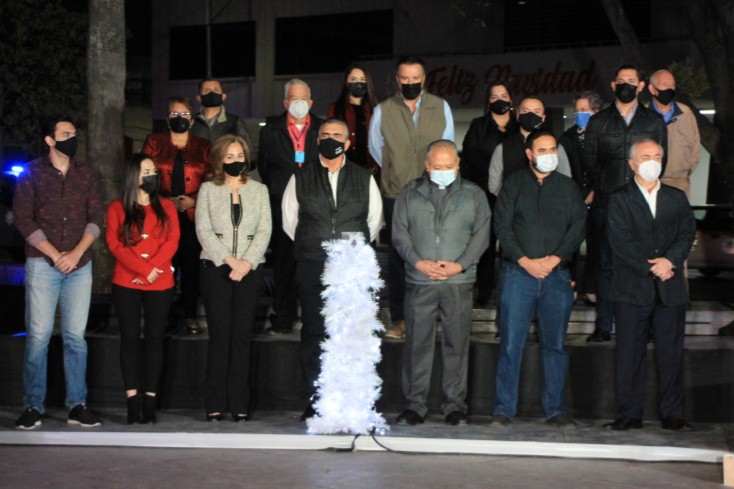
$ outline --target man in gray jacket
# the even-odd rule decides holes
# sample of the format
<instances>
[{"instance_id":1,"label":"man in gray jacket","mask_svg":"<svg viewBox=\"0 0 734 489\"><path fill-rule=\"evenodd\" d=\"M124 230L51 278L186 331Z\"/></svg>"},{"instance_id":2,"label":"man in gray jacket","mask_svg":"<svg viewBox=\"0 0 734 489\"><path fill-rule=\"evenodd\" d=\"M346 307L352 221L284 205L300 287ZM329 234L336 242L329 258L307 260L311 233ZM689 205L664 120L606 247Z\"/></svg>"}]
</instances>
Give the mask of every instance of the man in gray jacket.
<instances>
[{"instance_id":1,"label":"man in gray jacket","mask_svg":"<svg viewBox=\"0 0 734 489\"><path fill-rule=\"evenodd\" d=\"M467 422L466 411L467 374L472 303L472 289L476 276L476 265L489 243L490 212L486 197L478 186L458 176L459 160L456 146L452 141L443 139L428 145L425 175L408 183L401 191L396 201L392 226L393 245L405 262L406 278L405 313L406 327L402 381L403 392L408 402L406 410L398 416L397 422L413 425L424 422L427 411L426 404L430 382L435 342L435 322L439 317L443 326L442 345L444 403L442 407L446 423L453 425Z\"/></svg>"}]
</instances>

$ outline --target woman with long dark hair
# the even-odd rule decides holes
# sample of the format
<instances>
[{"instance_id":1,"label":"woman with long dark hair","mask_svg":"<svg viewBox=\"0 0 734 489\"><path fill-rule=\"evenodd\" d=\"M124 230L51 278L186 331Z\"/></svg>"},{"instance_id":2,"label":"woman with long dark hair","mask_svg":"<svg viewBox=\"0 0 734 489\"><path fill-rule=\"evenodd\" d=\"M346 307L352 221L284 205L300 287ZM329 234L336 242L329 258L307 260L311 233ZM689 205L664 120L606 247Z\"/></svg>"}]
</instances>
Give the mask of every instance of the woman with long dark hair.
<instances>
[{"instance_id":1,"label":"woman with long dark hair","mask_svg":"<svg viewBox=\"0 0 734 489\"><path fill-rule=\"evenodd\" d=\"M350 146L346 153L348 159L370 170L374 173L379 172L379 167L369 154L368 147L368 130L373 108L378 104L371 76L364 66L356 63L350 63L344 71L344 85L337 101L329 105L327 112L328 118L337 118L346 122L349 129Z\"/></svg>"},{"instance_id":2,"label":"woman with long dark hair","mask_svg":"<svg viewBox=\"0 0 734 489\"><path fill-rule=\"evenodd\" d=\"M202 246L200 277L201 289L206 312L209 336L204 397L207 421L222 421L224 411L229 409L235 422L249 421L249 387L250 343L255 314L263 282L263 265L272 229L269 194L265 185L248 178L250 151L243 138L233 135L224 135L217 140L211 150L211 166L207 180L199 190L195 219L197 236Z\"/></svg>"},{"instance_id":3,"label":"woman with long dark hair","mask_svg":"<svg viewBox=\"0 0 734 489\"><path fill-rule=\"evenodd\" d=\"M179 229L176 205L168 199L161 198L158 193L159 181L156 166L150 156L140 153L134 155L127 163L123 171L122 196L108 206L106 237L108 247L116 260L112 280L112 299L116 310L121 336L121 366L127 398L127 424L156 422L155 408L163 357L163 339L175 285L172 263L172 259L178 247ZM143 308L145 321L143 362L139 362L141 308ZM138 368L142 363L143 371Z\"/></svg>"}]
</instances>

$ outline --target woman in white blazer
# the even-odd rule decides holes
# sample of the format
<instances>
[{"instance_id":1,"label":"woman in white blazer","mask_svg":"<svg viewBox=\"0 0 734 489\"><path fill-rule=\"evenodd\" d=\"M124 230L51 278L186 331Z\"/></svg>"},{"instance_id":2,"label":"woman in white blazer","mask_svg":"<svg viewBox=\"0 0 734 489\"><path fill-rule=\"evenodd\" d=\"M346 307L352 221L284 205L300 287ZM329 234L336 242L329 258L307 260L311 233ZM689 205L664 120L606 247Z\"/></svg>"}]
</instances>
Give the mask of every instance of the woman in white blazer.
<instances>
[{"instance_id":1,"label":"woman in white blazer","mask_svg":"<svg viewBox=\"0 0 734 489\"><path fill-rule=\"evenodd\" d=\"M222 421L224 412L229 410L235 422L248 421L250 349L250 340L254 318L263 282L262 266L272 230L271 215L268 191L264 185L248 178L250 151L245 141L237 135L225 135L216 141L210 151L211 165L207 180L199 189L195 220L197 236L202 246L200 278L200 285L206 311L209 335L204 397L207 421Z\"/></svg>"}]
</instances>

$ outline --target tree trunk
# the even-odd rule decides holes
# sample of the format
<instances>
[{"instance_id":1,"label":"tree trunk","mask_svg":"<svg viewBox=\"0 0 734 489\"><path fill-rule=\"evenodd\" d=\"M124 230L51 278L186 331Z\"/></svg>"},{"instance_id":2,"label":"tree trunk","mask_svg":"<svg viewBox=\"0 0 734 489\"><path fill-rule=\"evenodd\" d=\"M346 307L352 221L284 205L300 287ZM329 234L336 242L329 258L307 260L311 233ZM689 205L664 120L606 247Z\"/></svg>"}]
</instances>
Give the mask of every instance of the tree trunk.
<instances>
[{"instance_id":1,"label":"tree trunk","mask_svg":"<svg viewBox=\"0 0 734 489\"><path fill-rule=\"evenodd\" d=\"M649 74L664 67L654 68L649 58L645 52L634 30L627 17L622 4L620 0L602 0L602 4L613 28L624 50L632 59L633 64L641 71ZM706 117L701 114L687 95L681 90L677 88L677 99L690 106L696 116L703 147L713 155L717 155L720 132ZM692 0L678 0L694 9L699 2Z\"/></svg>"},{"instance_id":2,"label":"tree trunk","mask_svg":"<svg viewBox=\"0 0 734 489\"><path fill-rule=\"evenodd\" d=\"M89 0L89 34L87 50L88 110L88 128L87 161L98 168L101 187L106 204L117 197L121 171L124 157L124 119L126 66L125 61L125 29L124 0ZM107 293L110 289L113 262L102 236L94 246L94 293Z\"/></svg>"}]
</instances>

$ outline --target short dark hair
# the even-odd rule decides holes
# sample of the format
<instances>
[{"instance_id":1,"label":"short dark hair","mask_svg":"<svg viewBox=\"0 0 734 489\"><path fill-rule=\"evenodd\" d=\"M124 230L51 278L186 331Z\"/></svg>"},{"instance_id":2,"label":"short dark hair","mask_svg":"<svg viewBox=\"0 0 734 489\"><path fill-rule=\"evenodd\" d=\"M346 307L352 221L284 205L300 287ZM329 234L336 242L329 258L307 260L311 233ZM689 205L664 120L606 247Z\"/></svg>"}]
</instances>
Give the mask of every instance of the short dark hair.
<instances>
[{"instance_id":1,"label":"short dark hair","mask_svg":"<svg viewBox=\"0 0 734 489\"><path fill-rule=\"evenodd\" d=\"M66 115L61 116L50 116L45 118L41 120L40 124L41 128L41 135L43 139L46 135L54 138L55 133L58 123L65 122L70 123L76 127L76 125L72 119L72 118Z\"/></svg>"},{"instance_id":2,"label":"short dark hair","mask_svg":"<svg viewBox=\"0 0 734 489\"><path fill-rule=\"evenodd\" d=\"M546 111L546 107L545 103L538 95L534 94L529 94L522 98L519 104L518 103L518 108L522 103L522 102L529 99L538 101L542 104L544 114Z\"/></svg>"},{"instance_id":3,"label":"short dark hair","mask_svg":"<svg viewBox=\"0 0 734 489\"><path fill-rule=\"evenodd\" d=\"M203 84L207 82L215 82L219 83L223 91L224 91L224 87L222 83L219 79L213 78L206 78L201 80L198 84L198 93L200 93L202 89Z\"/></svg>"},{"instance_id":4,"label":"short dark hair","mask_svg":"<svg viewBox=\"0 0 734 489\"><path fill-rule=\"evenodd\" d=\"M320 133L322 127L328 124L337 124L342 126L345 130L344 137L348 140L350 136L350 130L348 124L344 120L334 117L336 118L330 118L326 120L320 125L317 134L317 138Z\"/></svg>"},{"instance_id":5,"label":"short dark hair","mask_svg":"<svg viewBox=\"0 0 734 489\"><path fill-rule=\"evenodd\" d=\"M525 142L525 148L532 151L532 147L535 140L539 139L541 137L548 136L553 137L557 143L557 139L553 133L546 129L541 128L531 132L528 136Z\"/></svg>"},{"instance_id":6,"label":"short dark hair","mask_svg":"<svg viewBox=\"0 0 734 489\"><path fill-rule=\"evenodd\" d=\"M425 65L424 61L420 58L416 56L410 55L406 55L408 56L403 56L398 59L396 66L396 72L401 65L411 65L418 64L422 67L425 73Z\"/></svg>"},{"instance_id":7,"label":"short dark hair","mask_svg":"<svg viewBox=\"0 0 734 489\"><path fill-rule=\"evenodd\" d=\"M616 69L614 78L616 79L620 71L625 70L634 70L637 74L638 78L642 78L641 74L639 70L636 66L629 64L624 64Z\"/></svg>"}]
</instances>

